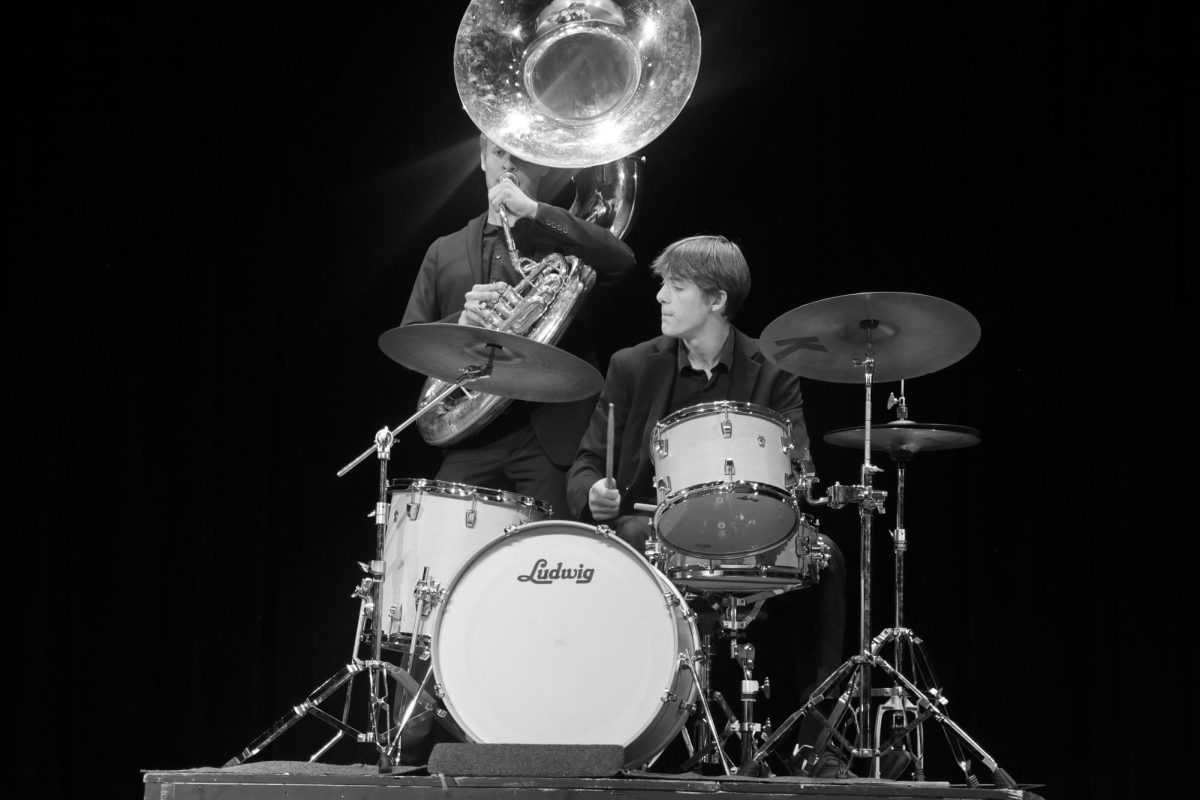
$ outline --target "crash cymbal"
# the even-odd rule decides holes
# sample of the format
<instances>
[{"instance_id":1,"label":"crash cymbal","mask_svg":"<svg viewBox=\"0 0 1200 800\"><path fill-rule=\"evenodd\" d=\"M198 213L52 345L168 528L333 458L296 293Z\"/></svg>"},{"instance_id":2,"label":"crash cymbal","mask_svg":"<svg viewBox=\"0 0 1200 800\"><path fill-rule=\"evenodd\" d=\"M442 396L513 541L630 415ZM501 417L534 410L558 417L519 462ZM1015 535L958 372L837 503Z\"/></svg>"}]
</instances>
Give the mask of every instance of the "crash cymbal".
<instances>
[{"instance_id":1,"label":"crash cymbal","mask_svg":"<svg viewBox=\"0 0 1200 800\"><path fill-rule=\"evenodd\" d=\"M896 420L881 426L871 426L871 449L896 454L915 454L919 452L965 448L980 443L979 430L963 426L919 423L907 420ZM865 427L838 429L825 434L824 441L838 446L862 448L865 436Z\"/></svg>"},{"instance_id":2,"label":"crash cymbal","mask_svg":"<svg viewBox=\"0 0 1200 800\"><path fill-rule=\"evenodd\" d=\"M388 357L417 372L452 383L459 379L462 369L474 365L484 366L493 355L492 375L467 384L467 388L517 400L548 402L570 402L598 394L604 382L597 369L583 360L561 349L510 333L451 323L423 323L394 328L379 336L379 346Z\"/></svg>"},{"instance_id":3,"label":"crash cymbal","mask_svg":"<svg viewBox=\"0 0 1200 800\"><path fill-rule=\"evenodd\" d=\"M767 358L788 372L819 380L843 383L864 382L863 367L854 363L870 354L874 358L873 381L885 382L917 377L945 368L967 355L980 339L980 326L974 316L958 305L929 295L891 292L869 292L819 300L788 311L767 325L760 338L759 347Z\"/></svg>"}]
</instances>

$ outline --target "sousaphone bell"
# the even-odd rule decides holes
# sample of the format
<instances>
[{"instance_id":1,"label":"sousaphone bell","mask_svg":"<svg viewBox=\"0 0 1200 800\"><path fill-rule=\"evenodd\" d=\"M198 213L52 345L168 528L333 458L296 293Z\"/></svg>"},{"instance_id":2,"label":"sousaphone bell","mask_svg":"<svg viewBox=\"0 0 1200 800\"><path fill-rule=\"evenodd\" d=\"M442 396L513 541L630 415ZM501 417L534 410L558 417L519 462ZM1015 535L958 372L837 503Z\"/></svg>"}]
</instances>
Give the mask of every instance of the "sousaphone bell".
<instances>
[{"instance_id":1,"label":"sousaphone bell","mask_svg":"<svg viewBox=\"0 0 1200 800\"><path fill-rule=\"evenodd\" d=\"M526 162L573 171L576 194L570 213L607 228L622 239L634 220L641 171L636 152L659 135L678 115L689 98L699 70L700 38L695 12L688 0L551 0L472 0L461 21L454 47L454 74L465 111L487 137ZM553 254L540 263L518 257L513 265L526 277L485 314L490 326L554 346L569 325L595 281L594 271L575 257ZM505 409L512 399L474 391L449 397L416 421L424 441L437 447L455 444L481 430ZM449 386L432 377L427 380L417 407L423 408Z\"/></svg>"}]
</instances>

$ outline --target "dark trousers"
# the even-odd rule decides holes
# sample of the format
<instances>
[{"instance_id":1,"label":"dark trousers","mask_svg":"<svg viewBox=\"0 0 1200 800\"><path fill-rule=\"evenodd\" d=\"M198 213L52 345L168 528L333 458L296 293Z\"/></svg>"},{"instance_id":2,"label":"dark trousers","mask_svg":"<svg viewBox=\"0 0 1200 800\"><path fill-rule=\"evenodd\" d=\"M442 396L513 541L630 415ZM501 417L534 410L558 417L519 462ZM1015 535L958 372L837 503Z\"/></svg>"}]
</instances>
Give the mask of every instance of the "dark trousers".
<instances>
[{"instance_id":1,"label":"dark trousers","mask_svg":"<svg viewBox=\"0 0 1200 800\"><path fill-rule=\"evenodd\" d=\"M448 449L436 476L437 480L471 485L496 490L510 491L539 501L552 507L551 519L569 519L566 495L566 469L556 466L542 448L526 418L525 423L498 435L485 428L484 435L472 440L470 447Z\"/></svg>"},{"instance_id":2,"label":"dark trousers","mask_svg":"<svg viewBox=\"0 0 1200 800\"><path fill-rule=\"evenodd\" d=\"M813 691L845 661L846 596L847 574L845 557L835 542L823 534L817 534L827 548L828 562L816 585L784 593L766 601L761 615L746 628L746 640L755 645L758 664L764 669L755 673L760 679L768 668L778 676L780 668L790 673L787 685L777 687L776 707L789 714L807 702ZM627 515L603 523L613 528L618 537L642 553L653 534L649 518L642 515ZM717 649L712 681L736 686L741 677L725 650ZM701 636L716 634L720 618L699 599L692 607L697 611L697 627ZM814 744L823 726L813 714L807 714L798 727L795 745Z\"/></svg>"}]
</instances>

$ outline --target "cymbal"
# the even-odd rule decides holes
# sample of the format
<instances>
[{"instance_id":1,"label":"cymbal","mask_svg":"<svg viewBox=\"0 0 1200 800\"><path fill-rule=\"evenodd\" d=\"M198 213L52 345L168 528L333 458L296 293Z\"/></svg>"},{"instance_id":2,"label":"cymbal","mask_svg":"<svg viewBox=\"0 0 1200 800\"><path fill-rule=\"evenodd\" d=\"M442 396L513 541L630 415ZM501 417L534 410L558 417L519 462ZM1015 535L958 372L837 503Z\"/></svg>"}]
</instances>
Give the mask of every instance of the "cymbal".
<instances>
[{"instance_id":1,"label":"cymbal","mask_svg":"<svg viewBox=\"0 0 1200 800\"><path fill-rule=\"evenodd\" d=\"M980 442L979 431L971 427L937 424L925 424L904 420L896 420L881 426L871 426L871 449L896 454L915 454L919 452L957 449L972 446ZM824 441L838 446L862 448L865 437L865 426L835 430L824 435Z\"/></svg>"},{"instance_id":2,"label":"cymbal","mask_svg":"<svg viewBox=\"0 0 1200 800\"><path fill-rule=\"evenodd\" d=\"M796 308L769 322L758 342L764 355L784 370L802 376L830 382L855 383L864 382L864 369L853 362L870 354L874 357L873 381L886 382L917 377L945 368L968 354L980 340L980 325L973 315L956 304L920 293L870 292L823 299Z\"/></svg>"},{"instance_id":3,"label":"cymbal","mask_svg":"<svg viewBox=\"0 0 1200 800\"><path fill-rule=\"evenodd\" d=\"M492 375L467 383L466 388L517 400L548 402L569 402L597 395L602 388L603 378L596 368L571 353L515 334L453 323L423 323L393 328L379 336L379 346L388 357L417 372L452 384L459 379L462 369L475 365L484 366L493 357Z\"/></svg>"}]
</instances>

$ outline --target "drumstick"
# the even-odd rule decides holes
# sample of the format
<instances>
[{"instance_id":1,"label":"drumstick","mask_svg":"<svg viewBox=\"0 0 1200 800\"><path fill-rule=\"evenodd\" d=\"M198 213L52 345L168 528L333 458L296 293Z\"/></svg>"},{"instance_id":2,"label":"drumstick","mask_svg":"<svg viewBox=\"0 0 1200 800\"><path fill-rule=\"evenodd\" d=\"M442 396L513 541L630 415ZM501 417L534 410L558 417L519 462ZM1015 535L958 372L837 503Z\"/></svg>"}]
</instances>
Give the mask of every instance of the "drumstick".
<instances>
[{"instance_id":1,"label":"drumstick","mask_svg":"<svg viewBox=\"0 0 1200 800\"><path fill-rule=\"evenodd\" d=\"M614 405L611 401L608 408L606 460L606 488L615 488L615 481L613 475L614 426Z\"/></svg>"}]
</instances>

